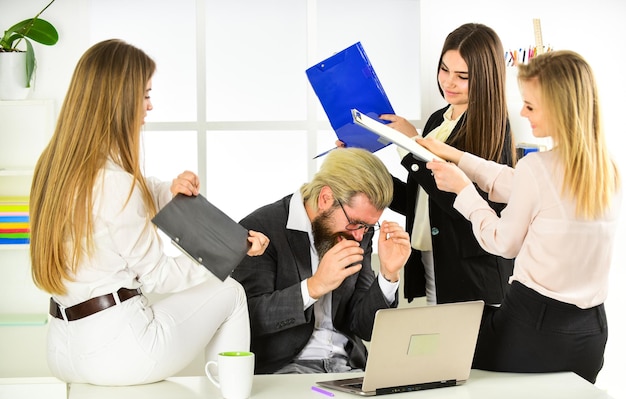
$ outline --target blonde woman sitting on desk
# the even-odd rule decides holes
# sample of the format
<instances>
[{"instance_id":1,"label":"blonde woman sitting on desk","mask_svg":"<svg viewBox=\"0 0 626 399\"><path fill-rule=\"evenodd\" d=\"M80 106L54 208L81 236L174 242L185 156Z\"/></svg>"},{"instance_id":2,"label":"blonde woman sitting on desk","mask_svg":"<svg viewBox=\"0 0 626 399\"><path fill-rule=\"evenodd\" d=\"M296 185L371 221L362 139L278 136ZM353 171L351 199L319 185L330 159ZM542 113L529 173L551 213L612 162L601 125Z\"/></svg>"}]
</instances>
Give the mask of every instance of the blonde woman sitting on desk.
<instances>
[{"instance_id":1,"label":"blonde woman sitting on desk","mask_svg":"<svg viewBox=\"0 0 626 399\"><path fill-rule=\"evenodd\" d=\"M48 363L53 375L66 382L105 385L126 385L150 383L172 376L187 365L204 349L207 359L215 359L220 351L249 350L250 340L248 311L245 293L241 285L229 277L223 282L185 256L171 257L164 254L162 243L151 220L155 213L176 194L198 195L198 177L191 172L184 172L170 183L145 178L140 171L140 133L144 118L152 106L149 95L155 64L144 52L119 40L108 40L94 45L80 59L71 81L53 137L36 166L31 193L31 255L33 279L38 287L51 294L48 340ZM262 234L249 231L250 255L261 255L267 246L269 240ZM151 306L142 293L172 293Z\"/></svg>"}]
</instances>

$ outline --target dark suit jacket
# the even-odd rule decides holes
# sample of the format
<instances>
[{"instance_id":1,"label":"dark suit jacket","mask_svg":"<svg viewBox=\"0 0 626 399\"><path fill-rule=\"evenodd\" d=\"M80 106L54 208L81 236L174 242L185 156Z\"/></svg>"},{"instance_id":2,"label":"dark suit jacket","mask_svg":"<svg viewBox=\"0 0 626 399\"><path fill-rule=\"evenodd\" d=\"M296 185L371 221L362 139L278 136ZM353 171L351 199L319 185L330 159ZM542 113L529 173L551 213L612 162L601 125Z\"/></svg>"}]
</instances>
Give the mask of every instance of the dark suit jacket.
<instances>
[{"instance_id":1,"label":"dark suit jacket","mask_svg":"<svg viewBox=\"0 0 626 399\"><path fill-rule=\"evenodd\" d=\"M263 256L245 258L231 275L242 284L247 294L251 325L251 350L255 353L256 361L255 373L260 374L272 373L292 361L308 342L314 328L314 315L312 305L304 312L300 283L312 275L309 239L307 233L286 229L291 195L272 204L264 206L243 219L240 223L248 229L263 232L271 241ZM347 278L332 294L332 319L335 328L349 338L347 349L350 365L354 368L365 368L367 350L361 340L370 341L375 313L379 309L397 306L397 298L390 307L381 291L371 266L372 241L373 233L368 231L361 244L365 252L361 271Z\"/></svg>"},{"instance_id":2,"label":"dark suit jacket","mask_svg":"<svg viewBox=\"0 0 626 399\"><path fill-rule=\"evenodd\" d=\"M426 163L416 159L409 153L401 162L408 172L407 183L394 177L394 198L390 208L406 216L406 232L412 233L418 189L424 189L428 195L429 203L429 212L433 250L437 303L444 303L481 299L490 304L500 303L508 286L508 279L513 270L513 260L499 257L488 253L480 247L471 229L471 223L452 207L457 195L439 190L431 173L426 167ZM425 295L425 285L424 266L421 260L421 252L414 249L404 269L404 295L408 300ZM448 107L446 106L431 115L424 128L424 137L443 122L443 116ZM511 134L507 124L505 148L501 157L500 163L512 165ZM449 136L448 142L457 134L466 116L464 114ZM488 201L490 206L499 213L505 205ZM478 191L486 200L488 195L479 189Z\"/></svg>"}]
</instances>

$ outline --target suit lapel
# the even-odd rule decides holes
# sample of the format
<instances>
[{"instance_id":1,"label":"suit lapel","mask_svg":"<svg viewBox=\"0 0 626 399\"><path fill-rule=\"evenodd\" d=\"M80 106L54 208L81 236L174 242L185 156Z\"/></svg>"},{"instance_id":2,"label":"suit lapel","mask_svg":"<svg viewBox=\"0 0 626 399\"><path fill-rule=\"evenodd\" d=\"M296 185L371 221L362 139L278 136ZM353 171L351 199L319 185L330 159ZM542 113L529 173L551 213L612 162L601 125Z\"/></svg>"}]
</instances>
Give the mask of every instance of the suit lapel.
<instances>
[{"instance_id":1,"label":"suit lapel","mask_svg":"<svg viewBox=\"0 0 626 399\"><path fill-rule=\"evenodd\" d=\"M299 273L301 281L312 276L312 268L310 254L310 245L307 232L292 230L287 230L287 238Z\"/></svg>"}]
</instances>

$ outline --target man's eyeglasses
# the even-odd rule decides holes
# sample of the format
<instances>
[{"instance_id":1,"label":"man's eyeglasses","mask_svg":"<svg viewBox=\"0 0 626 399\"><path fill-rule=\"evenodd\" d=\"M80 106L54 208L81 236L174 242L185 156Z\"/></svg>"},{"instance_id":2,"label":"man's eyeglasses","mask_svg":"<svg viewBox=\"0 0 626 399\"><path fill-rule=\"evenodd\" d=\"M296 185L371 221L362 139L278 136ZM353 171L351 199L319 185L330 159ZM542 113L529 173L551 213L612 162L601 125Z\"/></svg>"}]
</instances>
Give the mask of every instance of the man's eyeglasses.
<instances>
[{"instance_id":1,"label":"man's eyeglasses","mask_svg":"<svg viewBox=\"0 0 626 399\"><path fill-rule=\"evenodd\" d=\"M377 231L380 227L379 221L374 224L369 224L362 222L353 222L346 212L341 201L337 200L337 201L343 212L348 222L348 223L345 227L346 230L351 231L356 231L364 228L364 234L370 230Z\"/></svg>"}]
</instances>

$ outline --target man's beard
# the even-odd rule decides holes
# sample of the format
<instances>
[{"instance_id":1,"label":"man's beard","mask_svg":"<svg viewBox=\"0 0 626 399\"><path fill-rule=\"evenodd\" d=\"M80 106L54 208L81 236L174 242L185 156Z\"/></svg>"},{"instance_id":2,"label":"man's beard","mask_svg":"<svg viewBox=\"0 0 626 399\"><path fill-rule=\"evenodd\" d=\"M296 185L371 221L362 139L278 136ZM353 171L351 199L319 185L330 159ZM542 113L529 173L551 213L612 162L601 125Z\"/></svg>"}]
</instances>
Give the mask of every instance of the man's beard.
<instances>
[{"instance_id":1,"label":"man's beard","mask_svg":"<svg viewBox=\"0 0 626 399\"><path fill-rule=\"evenodd\" d=\"M320 261L326 253L335 245L339 242L340 237L347 239L355 240L353 236L345 232L341 232L333 233L329 226L331 218L332 210L328 210L316 217L312 222L312 230L314 241L314 246L317 252Z\"/></svg>"}]
</instances>

